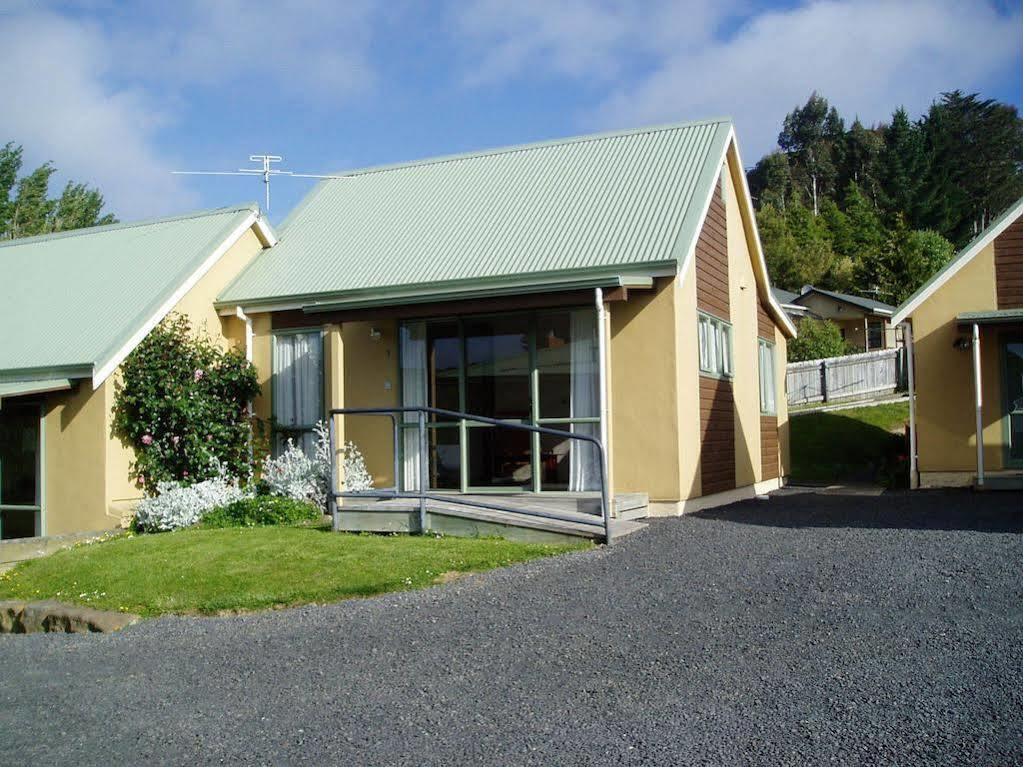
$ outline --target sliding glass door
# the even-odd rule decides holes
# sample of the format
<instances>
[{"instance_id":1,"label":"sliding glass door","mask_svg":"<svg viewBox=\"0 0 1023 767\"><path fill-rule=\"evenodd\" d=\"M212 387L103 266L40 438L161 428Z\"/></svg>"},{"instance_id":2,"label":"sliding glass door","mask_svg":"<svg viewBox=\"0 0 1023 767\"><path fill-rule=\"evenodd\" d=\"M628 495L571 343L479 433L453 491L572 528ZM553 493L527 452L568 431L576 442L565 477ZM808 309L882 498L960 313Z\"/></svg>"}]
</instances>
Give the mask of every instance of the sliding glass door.
<instances>
[{"instance_id":1,"label":"sliding glass door","mask_svg":"<svg viewBox=\"0 0 1023 767\"><path fill-rule=\"evenodd\" d=\"M404 323L401 330L402 401L406 406L428 405L521 424L538 424L595 437L599 436L599 378L595 309L584 309L490 315ZM522 491L591 491L599 488L599 462L596 449L590 444L477 422L431 417L428 424L428 487L469 492ZM417 489L420 469L416 416L408 414L403 421L404 488Z\"/></svg>"}]
</instances>

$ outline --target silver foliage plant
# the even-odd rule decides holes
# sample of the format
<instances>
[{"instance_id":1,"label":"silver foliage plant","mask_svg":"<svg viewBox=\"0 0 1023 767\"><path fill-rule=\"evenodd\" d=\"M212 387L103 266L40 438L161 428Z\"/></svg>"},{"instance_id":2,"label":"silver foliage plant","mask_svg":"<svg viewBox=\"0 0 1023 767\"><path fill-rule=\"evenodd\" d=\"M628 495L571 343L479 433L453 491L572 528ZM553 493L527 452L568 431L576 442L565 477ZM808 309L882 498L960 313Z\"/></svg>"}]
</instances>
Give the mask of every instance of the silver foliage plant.
<instances>
[{"instance_id":1,"label":"silver foliage plant","mask_svg":"<svg viewBox=\"0 0 1023 767\"><path fill-rule=\"evenodd\" d=\"M238 480L228 476L226 468L214 459L217 476L191 485L182 485L178 482L168 481L158 483L156 495L144 499L137 504L135 511L136 527L147 532L170 531L195 524L211 509L245 498L250 494L239 486Z\"/></svg>"},{"instance_id":2,"label":"silver foliage plant","mask_svg":"<svg viewBox=\"0 0 1023 767\"><path fill-rule=\"evenodd\" d=\"M295 499L311 501L326 511L331 455L327 422L319 421L314 428L316 436L316 448L313 458L309 458L290 438L283 452L275 458L269 457L264 461L262 476L273 494ZM346 442L342 448L342 466L344 489L354 491L362 491L372 488L372 477L367 471L363 457L354 443Z\"/></svg>"}]
</instances>

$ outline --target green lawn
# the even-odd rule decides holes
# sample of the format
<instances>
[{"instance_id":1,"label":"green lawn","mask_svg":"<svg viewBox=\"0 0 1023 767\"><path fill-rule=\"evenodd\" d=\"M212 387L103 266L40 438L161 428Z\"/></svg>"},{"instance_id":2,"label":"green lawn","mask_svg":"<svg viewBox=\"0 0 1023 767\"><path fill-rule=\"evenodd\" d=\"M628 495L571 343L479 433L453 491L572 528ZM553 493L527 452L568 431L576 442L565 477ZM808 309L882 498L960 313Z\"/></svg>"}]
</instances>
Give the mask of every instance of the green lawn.
<instances>
[{"instance_id":1,"label":"green lawn","mask_svg":"<svg viewBox=\"0 0 1023 767\"><path fill-rule=\"evenodd\" d=\"M791 414L791 433L792 479L796 481L827 482L846 480L873 481L888 485L899 485L906 460L906 448L903 436L905 425L908 421L908 404L904 402L801 415Z\"/></svg>"},{"instance_id":2,"label":"green lawn","mask_svg":"<svg viewBox=\"0 0 1023 767\"><path fill-rule=\"evenodd\" d=\"M588 547L590 543L562 546L518 543L504 540L422 536L337 534L324 527L267 527L259 528L194 529L147 535L125 535L103 542L86 545L27 562L0 576L0 599L51 599L152 616L168 613L205 614L334 601L345 598L428 586L455 573L475 572Z\"/></svg>"}]
</instances>

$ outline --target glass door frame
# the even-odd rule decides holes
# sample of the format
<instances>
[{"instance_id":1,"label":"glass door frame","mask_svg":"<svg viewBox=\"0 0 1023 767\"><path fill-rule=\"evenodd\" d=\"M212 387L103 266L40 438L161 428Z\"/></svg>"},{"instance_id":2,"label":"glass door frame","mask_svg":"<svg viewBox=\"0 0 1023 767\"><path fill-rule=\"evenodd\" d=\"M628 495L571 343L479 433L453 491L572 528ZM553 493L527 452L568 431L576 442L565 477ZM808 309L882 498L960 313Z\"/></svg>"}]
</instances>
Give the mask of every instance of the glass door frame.
<instances>
[{"instance_id":1,"label":"glass door frame","mask_svg":"<svg viewBox=\"0 0 1023 767\"><path fill-rule=\"evenodd\" d=\"M528 419L507 419L509 423L524 423L569 431L574 424L596 424L599 435L601 419L600 415L589 417L540 417L539 372L537 346L538 318L545 314L569 313L579 310L592 310L598 323L596 307L584 304L530 309L441 316L403 320L401 324L440 322L452 322L457 325L459 345L459 374L458 379L459 411L466 412L467 347L465 341L465 319L501 318L526 315L529 319L528 350L530 389L530 413ZM473 422L469 419L460 419L456 424L449 420L442 423L427 423L427 429L458 428L460 453L460 486L457 492L476 494L517 494L521 493L576 494L580 491L560 490L544 490L541 472L541 435L534 432L530 434L530 452L531 480L528 487L514 487L474 486L469 484L468 443L469 430L476 428L502 428ZM404 402L403 379L403 361L399 345L398 356L399 402ZM402 437L400 444L403 453L405 443L404 434L406 429L417 429L417 423L400 422ZM605 361L598 359L598 371L603 369ZM432 449L428 435L428 449ZM597 382L602 385L602 377Z\"/></svg>"},{"instance_id":2,"label":"glass door frame","mask_svg":"<svg viewBox=\"0 0 1023 767\"><path fill-rule=\"evenodd\" d=\"M1000 355L1000 384L1002 391L1001 399L1002 403L1003 451L1003 466L1007 469L1016 469L1023 468L1023 458L1012 458L1012 427L1011 420L1014 412L1010 398L1008 374L1008 344L1023 344L1023 331L1000 333L998 340Z\"/></svg>"},{"instance_id":3,"label":"glass door frame","mask_svg":"<svg viewBox=\"0 0 1023 767\"><path fill-rule=\"evenodd\" d=\"M45 408L42 402L32 400L27 402L17 404L37 408L39 414L38 423L38 433L35 476L36 482L36 503L31 505L19 504L3 504L0 498L0 511L9 511L34 513L34 537L46 536L45 499ZM2 539L2 516L0 516L0 539ZM9 400L7 407L11 407L14 403ZM0 474L4 468L0 464Z\"/></svg>"}]
</instances>

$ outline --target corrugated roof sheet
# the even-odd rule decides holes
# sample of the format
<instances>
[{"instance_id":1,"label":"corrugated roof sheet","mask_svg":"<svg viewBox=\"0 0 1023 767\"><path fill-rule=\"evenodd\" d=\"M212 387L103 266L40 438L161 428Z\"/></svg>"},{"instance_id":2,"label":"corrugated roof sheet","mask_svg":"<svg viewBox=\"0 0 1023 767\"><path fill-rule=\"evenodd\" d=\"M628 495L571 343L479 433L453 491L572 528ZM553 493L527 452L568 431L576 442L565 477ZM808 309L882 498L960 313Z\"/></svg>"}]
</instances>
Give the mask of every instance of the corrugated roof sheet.
<instances>
[{"instance_id":1,"label":"corrugated roof sheet","mask_svg":"<svg viewBox=\"0 0 1023 767\"><path fill-rule=\"evenodd\" d=\"M294 300L309 301L392 292L415 285L425 292L453 284L489 285L518 277L593 274L614 269L641 273L641 267L676 261L695 237L710 188L716 178L732 125L725 119L574 138L364 170L320 182L281 228L279 245L259 255L219 297L222 304Z\"/></svg>"},{"instance_id":2,"label":"corrugated roof sheet","mask_svg":"<svg viewBox=\"0 0 1023 767\"><path fill-rule=\"evenodd\" d=\"M246 218L259 210L255 205L219 209L170 218L97 227L0 243L0 327L4 328L0 348L0 379L18 379L16 371L61 372L73 378L90 375L131 337Z\"/></svg>"}]
</instances>

